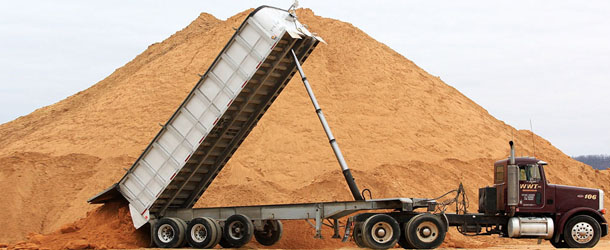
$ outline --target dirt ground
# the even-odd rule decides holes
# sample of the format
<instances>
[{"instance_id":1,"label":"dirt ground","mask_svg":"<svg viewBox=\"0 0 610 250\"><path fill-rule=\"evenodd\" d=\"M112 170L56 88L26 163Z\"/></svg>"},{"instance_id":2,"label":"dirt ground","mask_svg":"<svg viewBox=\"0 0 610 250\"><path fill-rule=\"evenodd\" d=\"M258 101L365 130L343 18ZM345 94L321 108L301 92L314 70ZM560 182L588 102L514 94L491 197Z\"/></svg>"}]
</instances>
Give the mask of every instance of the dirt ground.
<instances>
[{"instance_id":1,"label":"dirt ground","mask_svg":"<svg viewBox=\"0 0 610 250\"><path fill-rule=\"evenodd\" d=\"M458 249L467 249L488 250L508 249L523 250L535 250L552 249L556 249L552 245L546 242L542 242L541 244L516 245L502 245L486 248L436 248L441 250ZM597 246L590 249L610 249L610 240L602 240ZM339 248L342 250L360 250L360 248ZM147 250L151 250L151 248L146 248ZM167 250L165 249L157 249L160 250Z\"/></svg>"},{"instance_id":2,"label":"dirt ground","mask_svg":"<svg viewBox=\"0 0 610 250\"><path fill-rule=\"evenodd\" d=\"M521 250L530 249L534 250L543 249L555 249L552 245L546 242L544 242L540 244L516 245L502 245L486 248L476 248L479 250L485 250L510 249L517 249ZM596 247L589 249L610 249L610 240L603 240L598 243ZM456 248L437 248L440 249L458 249ZM467 248L459 248L462 249L469 249Z\"/></svg>"}]
</instances>

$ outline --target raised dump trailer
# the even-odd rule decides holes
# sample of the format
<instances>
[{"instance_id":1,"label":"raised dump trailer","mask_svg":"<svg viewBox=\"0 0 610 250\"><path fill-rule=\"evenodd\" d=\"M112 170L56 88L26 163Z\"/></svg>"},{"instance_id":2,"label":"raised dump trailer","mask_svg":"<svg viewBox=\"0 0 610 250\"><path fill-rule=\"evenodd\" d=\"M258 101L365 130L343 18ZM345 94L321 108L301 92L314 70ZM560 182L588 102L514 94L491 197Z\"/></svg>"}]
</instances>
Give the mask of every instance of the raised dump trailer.
<instances>
[{"instance_id":1,"label":"raised dump trailer","mask_svg":"<svg viewBox=\"0 0 610 250\"><path fill-rule=\"evenodd\" d=\"M243 246L254 237L262 245L272 245L281 239L282 231L281 220L314 220L315 237L320 238L322 226L328 226L334 229L333 238L342 238L345 242L351 236L358 246L379 249L391 248L398 244L405 248L435 248L441 244L449 226L456 226L460 232L468 235L497 234L505 237L549 239L555 247L592 247L608 233L602 190L553 185L547 183L543 166L547 164L534 158L515 158L512 144L510 157L493 165L494 186L480 189L479 213L468 213L466 195L461 187L453 191L454 198L437 203L436 199L406 198L364 199L353 178L300 64L305 61L322 39L309 31L298 20L294 12L271 7L263 6L250 13L184 101L120 181L88 201L92 203L101 203L122 198L128 201L134 226L138 229L149 222L152 241L159 247L174 248L186 244L198 248L212 248L218 244L230 248ZM355 201L210 208L192 208L246 137L298 70ZM456 204L456 213L446 213L449 204ZM344 237L340 236L340 227L344 227ZM341 225L339 219L346 217L347 221Z\"/></svg>"},{"instance_id":2,"label":"raised dump trailer","mask_svg":"<svg viewBox=\"0 0 610 250\"><path fill-rule=\"evenodd\" d=\"M184 101L120 181L115 185L90 200L91 203L99 203L115 197L119 194L129 201L129 205L134 224L138 228L151 219L163 216L168 209L187 208L192 207L214 179L296 72L296 68L291 51L295 51L299 60L305 61L310 54L322 39L309 32L293 15L284 10L263 6L252 12L240 26L224 48Z\"/></svg>"},{"instance_id":3,"label":"raised dump trailer","mask_svg":"<svg viewBox=\"0 0 610 250\"><path fill-rule=\"evenodd\" d=\"M300 67L296 61L304 62L322 39L309 31L298 20L293 12L263 5L250 13L184 101L120 181L89 200L90 203L103 203L111 200L123 198L128 201L132 219L136 229L150 222L154 241L160 247L176 247L188 241L192 246L209 248L220 242L222 246L237 247L247 243L256 232L277 232L279 219L315 219L316 234L319 238L324 219L334 219L335 231L339 229L338 219L359 210L384 209L408 211L421 207L433 209L434 200L399 198L364 201L353 180L310 87L306 85L352 192L357 201L246 207L191 209L243 141ZM265 239L258 233L256 238L268 245L276 242L272 239ZM206 238L201 232L216 236ZM221 226L227 231L222 238ZM184 233L188 226L192 233ZM201 223L202 214L207 220ZM227 219L232 226L225 226Z\"/></svg>"}]
</instances>

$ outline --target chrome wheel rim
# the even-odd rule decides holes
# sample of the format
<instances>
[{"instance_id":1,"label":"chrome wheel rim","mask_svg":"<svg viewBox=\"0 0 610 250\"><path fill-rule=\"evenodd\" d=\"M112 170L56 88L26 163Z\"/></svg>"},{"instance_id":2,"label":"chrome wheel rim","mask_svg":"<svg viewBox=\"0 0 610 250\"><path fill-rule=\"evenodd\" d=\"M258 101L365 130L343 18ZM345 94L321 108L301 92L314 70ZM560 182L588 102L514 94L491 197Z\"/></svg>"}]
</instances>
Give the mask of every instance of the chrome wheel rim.
<instances>
[{"instance_id":1,"label":"chrome wheel rim","mask_svg":"<svg viewBox=\"0 0 610 250\"><path fill-rule=\"evenodd\" d=\"M589 242L593 239L594 234L594 230L592 226L588 223L586 222L579 222L572 227L571 231L572 239L577 242L581 244L585 244Z\"/></svg>"},{"instance_id":2,"label":"chrome wheel rim","mask_svg":"<svg viewBox=\"0 0 610 250\"><path fill-rule=\"evenodd\" d=\"M373 240L378 243L382 244L387 242L392 238L393 234L393 230L390 224L386 222L379 222L374 225L371 229L370 233Z\"/></svg>"},{"instance_id":3,"label":"chrome wheel rim","mask_svg":"<svg viewBox=\"0 0 610 250\"><path fill-rule=\"evenodd\" d=\"M418 225L416 231L417 229L416 234L419 240L423 242L428 243L435 241L437 239L439 232L437 225L431 222L427 221L425 221Z\"/></svg>"},{"instance_id":4,"label":"chrome wheel rim","mask_svg":"<svg viewBox=\"0 0 610 250\"><path fill-rule=\"evenodd\" d=\"M158 237L159 240L164 243L168 243L172 241L174 239L175 235L175 234L174 230L172 226L168 224L165 224L160 226L157 233Z\"/></svg>"},{"instance_id":5,"label":"chrome wheel rim","mask_svg":"<svg viewBox=\"0 0 610 250\"><path fill-rule=\"evenodd\" d=\"M195 242L200 243L207 239L208 235L207 229L201 224L197 224L191 228L191 237Z\"/></svg>"},{"instance_id":6,"label":"chrome wheel rim","mask_svg":"<svg viewBox=\"0 0 610 250\"><path fill-rule=\"evenodd\" d=\"M242 222L238 221L235 221L229 224L229 232L228 230L229 236L233 239L238 240L244 237L245 230L245 226Z\"/></svg>"}]
</instances>

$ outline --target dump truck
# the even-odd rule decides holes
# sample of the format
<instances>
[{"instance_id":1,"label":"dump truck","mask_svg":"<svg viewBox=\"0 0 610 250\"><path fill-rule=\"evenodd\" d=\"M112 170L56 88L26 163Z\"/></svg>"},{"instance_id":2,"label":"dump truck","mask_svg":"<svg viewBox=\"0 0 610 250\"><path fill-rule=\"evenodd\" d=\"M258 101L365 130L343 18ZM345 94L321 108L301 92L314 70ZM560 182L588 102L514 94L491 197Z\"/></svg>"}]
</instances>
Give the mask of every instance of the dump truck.
<instances>
[{"instance_id":1,"label":"dump truck","mask_svg":"<svg viewBox=\"0 0 610 250\"><path fill-rule=\"evenodd\" d=\"M262 5L249 14L200 80L123 177L115 184L87 201L94 205L116 200L127 200L134 228L139 228L149 224L152 244L164 248L176 248L187 244L195 248L213 248L218 244L226 248L241 247L254 238L259 244L271 246L282 238L282 220L306 220L314 229L316 238L322 238L322 226L331 227L334 233L332 237L345 241L352 240L360 247L383 249L395 247L428 249L438 247L443 241L449 227L455 227L464 235L497 235L514 238L535 238L549 240L555 247L593 247L608 232L602 190L550 184L546 178L544 169L547 163L532 157L515 157L514 146L511 141L509 157L492 165L494 184L479 189L479 208L477 213L468 213L465 194L462 186L438 198L403 198L366 199L356 184L343 155L301 66L323 39L310 31L299 21L293 8L287 10ZM354 201L345 201L226 207L192 208L260 119L298 71L337 159ZM448 209L455 204L455 210Z\"/></svg>"}]
</instances>

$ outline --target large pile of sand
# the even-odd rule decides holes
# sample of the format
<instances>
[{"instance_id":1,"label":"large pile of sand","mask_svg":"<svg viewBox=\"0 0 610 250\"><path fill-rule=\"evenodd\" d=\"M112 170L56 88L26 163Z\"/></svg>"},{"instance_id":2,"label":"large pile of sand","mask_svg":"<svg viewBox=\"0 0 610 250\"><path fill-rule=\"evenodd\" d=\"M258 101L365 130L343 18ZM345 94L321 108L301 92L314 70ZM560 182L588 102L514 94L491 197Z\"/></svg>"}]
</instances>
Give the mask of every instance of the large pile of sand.
<instances>
[{"instance_id":1,"label":"large pile of sand","mask_svg":"<svg viewBox=\"0 0 610 250\"><path fill-rule=\"evenodd\" d=\"M532 155L531 132L518 131L493 117L484 109L438 78L430 75L407 59L348 23L316 16L309 10L299 10L300 19L327 41L329 45L320 45L304 66L316 94L360 187L371 189L374 197L435 197L463 182L470 197L476 197L477 188L492 183L492 162L507 156L507 142L514 137L519 155ZM86 203L87 199L118 180L130 166L169 117L208 67L249 11L245 11L224 22L204 13L187 27L160 43L154 44L133 60L90 88L57 103L0 126L0 189L4 191L0 199L0 242L13 243L26 238L29 233L50 233L60 238L62 225L83 217L94 207ZM245 205L273 203L347 200L351 197L329 145L300 80L296 78L290 83L196 206ZM610 171L597 171L568 157L541 137L535 136L537 157L550 162L547 173L551 182L600 188L609 191ZM340 246L334 241L307 241L314 231L295 221L292 233L287 229L286 238L302 237L299 247ZM98 247L97 240L88 233L96 229L94 212L81 223L83 228L72 233ZM448 246L465 246L462 235L453 234L448 239ZM121 223L118 227L99 227L107 234L127 234ZM140 239L129 242L115 242L105 247L133 246L146 241ZM467 241L473 246L486 246L489 239ZM298 241L284 239L279 247L287 247ZM471 211L476 211L476 199L472 198Z\"/></svg>"}]
</instances>

